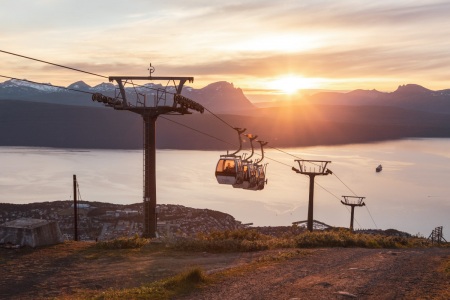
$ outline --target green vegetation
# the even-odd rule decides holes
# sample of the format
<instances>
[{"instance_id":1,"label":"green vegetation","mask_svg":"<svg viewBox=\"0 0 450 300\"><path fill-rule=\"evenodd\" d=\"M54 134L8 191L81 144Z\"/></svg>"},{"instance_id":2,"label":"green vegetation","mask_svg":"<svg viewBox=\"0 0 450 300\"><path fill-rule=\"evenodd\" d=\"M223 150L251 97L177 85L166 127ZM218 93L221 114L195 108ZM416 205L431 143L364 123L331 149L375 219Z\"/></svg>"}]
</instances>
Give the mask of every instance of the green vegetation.
<instances>
[{"instance_id":1,"label":"green vegetation","mask_svg":"<svg viewBox=\"0 0 450 300\"><path fill-rule=\"evenodd\" d=\"M200 234L194 239L187 239L177 240L169 245L175 249L190 251L231 252L248 252L272 249L291 248L308 248L331 247L352 247L375 248L396 248L423 247L429 244L424 238L390 236L353 233L346 229L339 229L328 231L305 232L297 235L286 235L282 237L275 237L259 233L251 229L242 229L240 230L216 232L208 234Z\"/></svg>"}]
</instances>

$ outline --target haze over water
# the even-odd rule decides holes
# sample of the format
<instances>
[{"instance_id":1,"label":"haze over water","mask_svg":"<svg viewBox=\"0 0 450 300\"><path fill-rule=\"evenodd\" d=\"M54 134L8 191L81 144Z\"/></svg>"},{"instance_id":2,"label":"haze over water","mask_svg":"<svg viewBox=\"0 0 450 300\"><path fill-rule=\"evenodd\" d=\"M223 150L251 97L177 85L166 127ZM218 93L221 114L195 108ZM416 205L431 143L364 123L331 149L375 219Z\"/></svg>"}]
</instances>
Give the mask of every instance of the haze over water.
<instances>
[{"instance_id":1,"label":"haze over water","mask_svg":"<svg viewBox=\"0 0 450 300\"><path fill-rule=\"evenodd\" d=\"M333 161L327 166L335 174L316 177L314 219L336 226L349 227L350 212L340 201L343 195L356 195L364 197L367 207L355 207L355 228L397 229L414 234L420 233L427 237L436 226L444 226L444 237L450 241L450 203L448 199L450 192L449 178L450 170L450 139L416 139L367 144L282 149L304 159ZM309 194L309 177L293 172L291 166L298 167L291 156L269 148L266 152L268 186L263 191L249 191L218 184L214 176L214 170L221 151L157 150L157 204L177 204L197 208L206 208L228 213L244 223L253 222L255 226L288 226L295 221L306 220ZM142 202L143 170L143 154L141 150L80 150L45 148L0 147L0 202L17 204L72 199L72 175L77 174L82 200L127 204ZM375 173L375 167L379 164L383 164L383 172Z\"/></svg>"}]
</instances>

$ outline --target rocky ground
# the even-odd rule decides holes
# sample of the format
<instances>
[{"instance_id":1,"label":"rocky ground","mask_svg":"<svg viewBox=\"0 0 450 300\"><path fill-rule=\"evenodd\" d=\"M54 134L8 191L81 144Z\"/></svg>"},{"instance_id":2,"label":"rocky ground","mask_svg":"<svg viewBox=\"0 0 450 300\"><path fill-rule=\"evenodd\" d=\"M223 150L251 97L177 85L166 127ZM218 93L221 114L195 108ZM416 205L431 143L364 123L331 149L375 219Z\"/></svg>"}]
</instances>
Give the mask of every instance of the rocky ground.
<instances>
[{"instance_id":1,"label":"rocky ground","mask_svg":"<svg viewBox=\"0 0 450 300\"><path fill-rule=\"evenodd\" d=\"M450 259L450 248L408 249L372 249L350 248L296 249L264 251L251 253L232 253L220 254L183 252L168 250L160 245L152 246L139 250L123 250L93 251L91 242L71 242L43 248L0 249L0 299L51 299L78 294L78 290L105 290L111 288L137 287L144 283L162 279L180 272L191 266L198 266L211 274L228 269L241 268L240 272L226 276L180 299L342 299L346 298L369 299L447 299L450 294L450 278L443 271L443 262ZM266 263L254 263L267 256L287 258L280 260L270 260Z\"/></svg>"}]
</instances>

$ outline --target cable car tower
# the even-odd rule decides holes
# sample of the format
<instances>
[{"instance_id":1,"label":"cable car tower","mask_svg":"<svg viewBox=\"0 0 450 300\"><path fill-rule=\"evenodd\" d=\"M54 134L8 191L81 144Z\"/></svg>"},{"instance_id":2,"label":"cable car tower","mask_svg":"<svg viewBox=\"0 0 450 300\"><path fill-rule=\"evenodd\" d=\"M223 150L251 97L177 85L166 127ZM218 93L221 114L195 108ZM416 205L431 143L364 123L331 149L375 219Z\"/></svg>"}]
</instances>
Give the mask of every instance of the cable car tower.
<instances>
[{"instance_id":1,"label":"cable car tower","mask_svg":"<svg viewBox=\"0 0 450 300\"><path fill-rule=\"evenodd\" d=\"M314 180L315 176L322 175L327 175L332 174L331 170L327 169L326 167L328 163L331 163L331 161L325 161L303 160L294 160L299 163L299 170L292 166L292 170L296 172L301 174L308 175L310 179L309 194L308 215L307 224L307 228L311 233L313 230L313 210L314 188Z\"/></svg>"},{"instance_id":2,"label":"cable car tower","mask_svg":"<svg viewBox=\"0 0 450 300\"><path fill-rule=\"evenodd\" d=\"M92 96L92 100L104 103L104 104L117 110L127 110L141 115L144 122L144 140L143 144L144 152L144 160L143 164L144 172L144 185L143 192L144 214L144 224L143 237L147 237L152 238L156 237L157 222L156 211L156 170L155 166L156 160L156 121L159 115L177 115L192 114L188 109L193 110L203 113L205 108L201 105L181 95L182 88L187 81L193 83L194 77L173 77L169 76L157 77L153 77L154 68L150 63L149 76L109 76L109 82L117 81L118 89L114 98L97 93ZM168 81L166 88L151 88L147 86L136 85L132 81ZM147 101L145 94L137 93L136 86L153 90L154 101ZM136 98L134 104L128 100L134 92L125 89L126 84L132 84ZM173 87L168 88L169 82L173 82Z\"/></svg>"},{"instance_id":3,"label":"cable car tower","mask_svg":"<svg viewBox=\"0 0 450 300\"><path fill-rule=\"evenodd\" d=\"M348 206L351 206L351 216L350 227L350 231L353 231L354 215L354 210L355 206L365 206L365 205L364 201L365 197L351 196L342 196L344 199L344 201L341 200L341 203Z\"/></svg>"}]
</instances>

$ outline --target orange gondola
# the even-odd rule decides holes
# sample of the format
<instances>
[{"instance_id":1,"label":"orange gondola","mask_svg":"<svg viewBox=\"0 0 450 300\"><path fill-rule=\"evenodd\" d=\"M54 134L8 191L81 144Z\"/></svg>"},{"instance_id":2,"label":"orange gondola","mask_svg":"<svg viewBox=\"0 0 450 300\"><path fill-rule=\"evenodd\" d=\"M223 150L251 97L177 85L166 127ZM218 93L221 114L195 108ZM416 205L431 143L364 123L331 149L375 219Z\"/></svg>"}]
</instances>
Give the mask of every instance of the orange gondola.
<instances>
[{"instance_id":1,"label":"orange gondola","mask_svg":"<svg viewBox=\"0 0 450 300\"><path fill-rule=\"evenodd\" d=\"M231 154L221 155L219 160L216 166L215 175L217 180L219 184L227 184L229 185L242 184L244 177L244 173L242 160L242 156L236 154L241 151L242 146L241 135L246 129L234 128L237 131L239 139L239 149L235 152Z\"/></svg>"}]
</instances>

